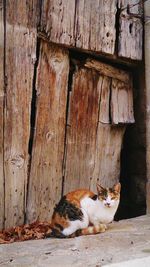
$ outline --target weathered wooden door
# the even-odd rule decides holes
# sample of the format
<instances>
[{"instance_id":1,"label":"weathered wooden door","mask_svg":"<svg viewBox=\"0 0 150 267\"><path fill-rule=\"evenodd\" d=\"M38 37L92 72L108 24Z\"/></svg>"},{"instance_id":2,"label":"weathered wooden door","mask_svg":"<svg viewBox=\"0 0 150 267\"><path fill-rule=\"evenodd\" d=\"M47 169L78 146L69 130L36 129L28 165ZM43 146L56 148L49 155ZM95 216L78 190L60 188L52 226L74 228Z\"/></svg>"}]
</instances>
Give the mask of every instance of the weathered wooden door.
<instances>
[{"instance_id":1,"label":"weathered wooden door","mask_svg":"<svg viewBox=\"0 0 150 267\"><path fill-rule=\"evenodd\" d=\"M134 123L133 108L133 100L132 79L129 73L106 64L93 60L88 59L84 62L80 61L74 63L74 72L69 72L69 54L67 50L47 43L43 41L41 43L40 56L37 75L37 109L35 131L33 143L32 157L28 191L27 216L28 221L36 220L37 218L41 220L50 218L55 203L60 199L61 195L71 190L83 187L95 190L97 180L105 186L111 186L119 179L120 167L120 154L123 137L127 123Z\"/></svg>"},{"instance_id":2,"label":"weathered wooden door","mask_svg":"<svg viewBox=\"0 0 150 267\"><path fill-rule=\"evenodd\" d=\"M73 74L69 64L72 59L69 49L74 47L78 51L94 53L103 56L107 55L105 60L113 58L122 62L129 60L142 60L142 35L143 25L141 4L138 0L98 1L89 0L71 1L64 0L60 1L49 0L41 1L35 0L1 1L0 3L0 33L1 37L0 48L0 178L1 185L0 190L0 228L6 228L24 223L26 219L30 221L38 219L42 220L50 218L54 205L60 198L62 194L79 187L85 187L94 190L97 180L104 185L110 185L118 181L120 170L120 153L126 124L134 122L133 109L133 101L132 78L130 73L87 57L85 61L74 61Z\"/></svg>"}]
</instances>

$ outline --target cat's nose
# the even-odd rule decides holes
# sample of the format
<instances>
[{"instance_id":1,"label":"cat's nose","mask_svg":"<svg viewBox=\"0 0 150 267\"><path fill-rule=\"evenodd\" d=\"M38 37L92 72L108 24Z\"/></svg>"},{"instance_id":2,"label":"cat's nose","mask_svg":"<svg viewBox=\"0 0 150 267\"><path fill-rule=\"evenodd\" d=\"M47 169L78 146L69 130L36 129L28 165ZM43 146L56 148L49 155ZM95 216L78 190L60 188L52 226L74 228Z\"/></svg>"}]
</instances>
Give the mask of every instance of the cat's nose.
<instances>
[{"instance_id":1,"label":"cat's nose","mask_svg":"<svg viewBox=\"0 0 150 267\"><path fill-rule=\"evenodd\" d=\"M110 207L110 203L108 203L104 204L108 207Z\"/></svg>"}]
</instances>

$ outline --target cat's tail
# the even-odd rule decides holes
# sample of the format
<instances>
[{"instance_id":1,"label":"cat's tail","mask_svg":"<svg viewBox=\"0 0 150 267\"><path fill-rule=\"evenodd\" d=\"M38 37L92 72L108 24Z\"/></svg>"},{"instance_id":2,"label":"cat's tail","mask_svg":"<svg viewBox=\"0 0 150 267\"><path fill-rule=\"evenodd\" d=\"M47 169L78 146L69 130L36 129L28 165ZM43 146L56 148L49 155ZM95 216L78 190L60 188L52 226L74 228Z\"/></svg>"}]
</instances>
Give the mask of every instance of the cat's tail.
<instances>
[{"instance_id":1,"label":"cat's tail","mask_svg":"<svg viewBox=\"0 0 150 267\"><path fill-rule=\"evenodd\" d=\"M66 236L57 228L52 227L51 223L49 222L35 222L33 223L24 225L1 231L0 234L0 244L16 242L17 241L22 241L34 239L38 239L50 237L65 238L70 238L79 236L84 235L98 234L99 233L105 232L106 228L106 225L102 224L100 224L96 226L90 226L84 229L77 230L76 232L68 236Z\"/></svg>"},{"instance_id":2,"label":"cat's tail","mask_svg":"<svg viewBox=\"0 0 150 267\"><path fill-rule=\"evenodd\" d=\"M75 237L85 235L92 235L105 232L105 231L107 228L108 227L104 224L98 224L100 225L93 226L89 226L86 228L77 230L77 231L69 236L69 237L73 238L71 237Z\"/></svg>"}]
</instances>

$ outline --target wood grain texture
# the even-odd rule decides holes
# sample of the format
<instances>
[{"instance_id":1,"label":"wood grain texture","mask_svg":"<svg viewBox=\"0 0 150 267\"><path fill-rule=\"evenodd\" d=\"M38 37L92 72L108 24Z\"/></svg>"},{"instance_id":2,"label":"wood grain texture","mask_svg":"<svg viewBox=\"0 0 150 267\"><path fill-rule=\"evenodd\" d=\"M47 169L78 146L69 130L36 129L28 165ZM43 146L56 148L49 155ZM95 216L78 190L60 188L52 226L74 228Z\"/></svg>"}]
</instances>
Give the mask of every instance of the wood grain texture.
<instances>
[{"instance_id":1,"label":"wood grain texture","mask_svg":"<svg viewBox=\"0 0 150 267\"><path fill-rule=\"evenodd\" d=\"M103 123L108 123L106 124L110 123L110 100L111 84L111 78L106 76L103 77L103 82L101 92L100 104L100 108L99 121Z\"/></svg>"},{"instance_id":2,"label":"wood grain texture","mask_svg":"<svg viewBox=\"0 0 150 267\"><path fill-rule=\"evenodd\" d=\"M123 140L123 136L126 128L126 123L134 123L133 108L133 92L131 86L131 79L129 84L122 81L103 75L104 72L98 71L98 68L91 67L87 69L87 65L85 62L85 67L77 68L73 76L72 89L71 87L69 102L69 111L67 127L66 160L65 168L64 193L66 193L77 188L90 188L95 191L97 187L95 187L97 180L105 186L111 186L118 181L120 173L120 154ZM114 76L120 77L118 70L114 71L113 69ZM113 126L112 123L117 124L122 123L122 126ZM129 82L130 74L125 73ZM110 73L111 65L109 71L104 73ZM98 62L96 62L96 66L98 66Z\"/></svg>"},{"instance_id":3,"label":"wood grain texture","mask_svg":"<svg viewBox=\"0 0 150 267\"><path fill-rule=\"evenodd\" d=\"M73 77L72 90L70 93L68 125L67 132L66 157L64 190L64 193L68 192L77 188L91 188L92 190L96 190L96 182L99 181L105 186L111 186L119 179L120 169L120 155L123 138L126 126L113 126L109 124L104 124L100 122L102 116L101 112L104 108L102 99L105 98L104 90L108 89L110 85L110 78L104 76L100 76L99 73L91 69L81 68L75 72ZM107 110L106 114L108 114Z\"/></svg>"},{"instance_id":4,"label":"wood grain texture","mask_svg":"<svg viewBox=\"0 0 150 267\"><path fill-rule=\"evenodd\" d=\"M56 46L49 45L45 42L41 42L40 55L37 76L37 81L36 85L37 91L37 109L35 131L32 154L31 169L29 183L29 188L27 206L27 220L30 222L37 219L41 220L50 219L55 203L59 200L61 196L62 184L63 170L62 170L64 150L66 114L66 109L67 93L69 69L69 61L68 52Z\"/></svg>"},{"instance_id":5,"label":"wood grain texture","mask_svg":"<svg viewBox=\"0 0 150 267\"><path fill-rule=\"evenodd\" d=\"M4 4L2 0L0 0L0 229L2 229L4 225L4 171L3 167L4 168L3 164L4 164L3 160L3 156L4 150L3 151L4 143L3 129L4 127L4 20L3 16L4 8L3 4Z\"/></svg>"},{"instance_id":6,"label":"wood grain texture","mask_svg":"<svg viewBox=\"0 0 150 267\"><path fill-rule=\"evenodd\" d=\"M100 74L107 76L111 78L115 78L126 83L128 83L130 82L130 78L129 73L121 69L117 68L105 63L95 60L87 59L84 65L85 67L90 68L97 70Z\"/></svg>"},{"instance_id":7,"label":"wood grain texture","mask_svg":"<svg viewBox=\"0 0 150 267\"><path fill-rule=\"evenodd\" d=\"M145 113L146 117L146 176L147 180L146 191L146 195L147 213L150 214L150 25L149 21L150 7L150 1L146 1L144 4L144 14L146 19L147 17L147 20L144 26L145 35L144 37L144 41L145 61L145 75L144 73L145 79L145 85L146 109L145 107L146 115Z\"/></svg>"},{"instance_id":8,"label":"wood grain texture","mask_svg":"<svg viewBox=\"0 0 150 267\"><path fill-rule=\"evenodd\" d=\"M133 101L133 89L132 80L130 72L125 71L104 63L94 60L87 59L84 65L86 67L90 69L94 69L98 71L100 75L104 75L105 79L102 88L101 100L100 105L100 121L104 123L107 123L112 122L112 124L125 123L133 123L135 122L134 118Z\"/></svg>"},{"instance_id":9,"label":"wood grain texture","mask_svg":"<svg viewBox=\"0 0 150 267\"><path fill-rule=\"evenodd\" d=\"M69 106L69 112L67 134L66 155L65 178L64 189L64 193L65 193L77 188L83 188L81 187L89 188L95 162L94 163L95 149L95 144L97 127L99 110L99 106L100 96L103 77L99 77L98 73L92 70L82 68L74 73L73 78L72 89L70 93Z\"/></svg>"},{"instance_id":10,"label":"wood grain texture","mask_svg":"<svg viewBox=\"0 0 150 267\"><path fill-rule=\"evenodd\" d=\"M55 43L63 44L68 45L75 45L74 31L75 7L75 0L70 1L66 0L54 0L48 1L50 0L47 0L43 1L42 9L41 24L41 28L43 32L45 32L49 40Z\"/></svg>"},{"instance_id":11,"label":"wood grain texture","mask_svg":"<svg viewBox=\"0 0 150 267\"><path fill-rule=\"evenodd\" d=\"M142 60L142 56L143 36L143 24L142 20L143 6L142 1L136 0L119 0L118 5L121 10L119 22L119 31L118 50L118 54L119 56L136 60Z\"/></svg>"},{"instance_id":12,"label":"wood grain texture","mask_svg":"<svg viewBox=\"0 0 150 267\"><path fill-rule=\"evenodd\" d=\"M103 1L95 0L93 4L93 0L80 0L76 1L74 0L70 1L64 0L51 0L53 1L45 0L43 4L41 20L41 31L45 33L49 41L69 46L73 46L84 49L89 50L107 53L110 54L114 54L116 29L115 28L115 17L117 9L116 6L117 1L115 0L111 1L107 0Z\"/></svg>"},{"instance_id":13,"label":"wood grain texture","mask_svg":"<svg viewBox=\"0 0 150 267\"><path fill-rule=\"evenodd\" d=\"M102 52L110 54L114 54L115 46L116 31L115 24L115 17L117 9L116 7L117 1L113 0L114 1L105 0L107 1L103 1L95 0L93 3L93 0L78 0L76 7L76 14L75 21L76 47L82 48L87 50L91 50L99 52Z\"/></svg>"},{"instance_id":14,"label":"wood grain texture","mask_svg":"<svg viewBox=\"0 0 150 267\"><path fill-rule=\"evenodd\" d=\"M40 30L46 37L51 42L73 47L80 48L86 50L113 55L117 52L118 56L137 60L142 60L143 27L141 18L143 11L143 4L138 0L113 0L111 1L107 0L103 1L95 0L74 0L70 1L64 0L47 0L43 1L41 21L41 28ZM116 51L115 50L116 45Z\"/></svg>"},{"instance_id":15,"label":"wood grain texture","mask_svg":"<svg viewBox=\"0 0 150 267\"><path fill-rule=\"evenodd\" d=\"M126 128L126 125L118 126L114 126L109 124L105 124L99 123L98 126L97 131L96 142L95 159L95 163L92 177L90 186L91 190L97 191L96 190L96 184L97 182L101 184L105 187L110 187L112 186L119 181L120 171L120 156L123 140L124 133Z\"/></svg>"},{"instance_id":16,"label":"wood grain texture","mask_svg":"<svg viewBox=\"0 0 150 267\"><path fill-rule=\"evenodd\" d=\"M116 79L112 79L111 94L111 120L113 124L124 123L134 123L135 121L134 117L133 102L133 89L131 86L131 81L128 85Z\"/></svg>"},{"instance_id":17,"label":"wood grain texture","mask_svg":"<svg viewBox=\"0 0 150 267\"><path fill-rule=\"evenodd\" d=\"M37 1L25 1L21 0L16 2L17 1L6 1L6 74L7 80L6 95L5 118L4 141L4 159L5 181L5 228L24 223L25 208L26 200L26 192L28 165L28 146L30 131L30 112L31 102L34 65L36 58L36 28L38 11L37 10Z\"/></svg>"}]
</instances>

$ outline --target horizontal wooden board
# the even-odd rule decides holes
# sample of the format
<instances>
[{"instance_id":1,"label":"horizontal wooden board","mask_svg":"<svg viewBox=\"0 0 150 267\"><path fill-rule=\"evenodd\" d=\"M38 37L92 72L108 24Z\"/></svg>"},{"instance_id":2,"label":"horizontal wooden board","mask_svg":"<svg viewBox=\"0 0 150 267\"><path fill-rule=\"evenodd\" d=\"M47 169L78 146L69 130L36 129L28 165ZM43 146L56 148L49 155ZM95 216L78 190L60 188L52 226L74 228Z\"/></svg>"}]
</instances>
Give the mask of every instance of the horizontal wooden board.
<instances>
[{"instance_id":1,"label":"horizontal wooden board","mask_svg":"<svg viewBox=\"0 0 150 267\"><path fill-rule=\"evenodd\" d=\"M36 84L37 92L37 108L35 130L32 153L31 169L29 181L29 187L27 209L27 218L28 222L34 221L38 219L43 221L44 220L50 219L55 203L59 200L61 196L63 172L62 168L63 162L65 133L66 113L67 91L69 71L69 61L68 52L56 46L50 45L42 41L40 49L40 56L37 74L37 80Z\"/></svg>"},{"instance_id":2,"label":"horizontal wooden board","mask_svg":"<svg viewBox=\"0 0 150 267\"><path fill-rule=\"evenodd\" d=\"M129 83L130 81L130 76L129 72L127 72L121 69L117 68L105 63L103 63L99 61L95 60L87 59L84 65L85 67L97 70L100 74L113 78L115 78L126 83Z\"/></svg>"},{"instance_id":3,"label":"horizontal wooden board","mask_svg":"<svg viewBox=\"0 0 150 267\"><path fill-rule=\"evenodd\" d=\"M116 29L115 28L115 18L117 9L116 6L116 0L111 1L107 0L103 1L95 0L93 4L93 0L68 1L66 0L58 1L60 0L45 0L42 7L41 26L41 31L46 34L49 41L56 43L63 44L68 46L72 46L84 49L102 52L110 54L114 54L115 46Z\"/></svg>"},{"instance_id":4,"label":"horizontal wooden board","mask_svg":"<svg viewBox=\"0 0 150 267\"><path fill-rule=\"evenodd\" d=\"M82 49L102 53L138 60L142 60L143 32L143 26L142 22L143 6L140 0L113 0L111 1L107 0L103 1L95 0L80 0L76 1L74 0L70 1L64 0L61 1L57 0L45 0L43 3L42 8L40 36L44 37L51 42Z\"/></svg>"}]
</instances>

